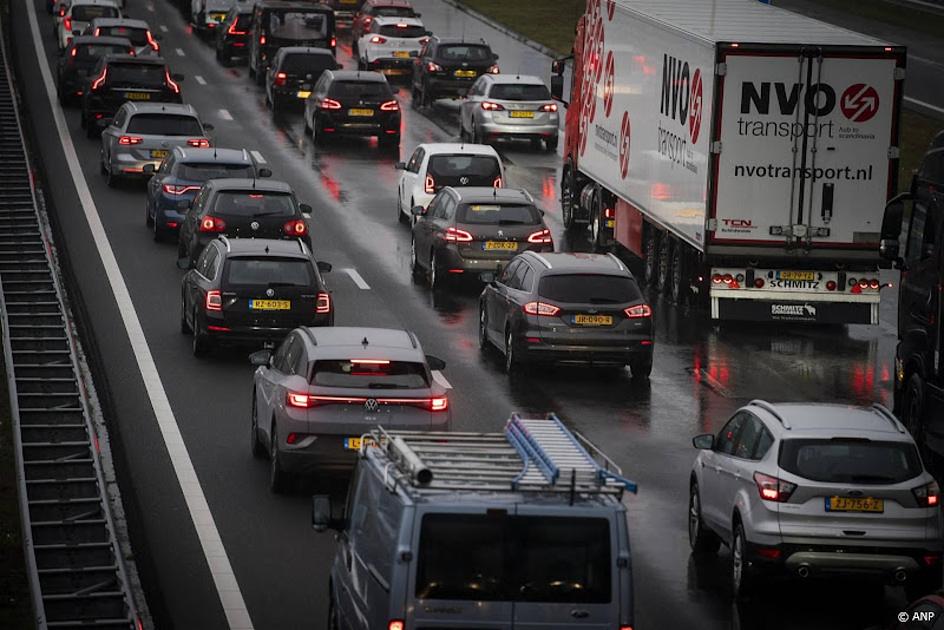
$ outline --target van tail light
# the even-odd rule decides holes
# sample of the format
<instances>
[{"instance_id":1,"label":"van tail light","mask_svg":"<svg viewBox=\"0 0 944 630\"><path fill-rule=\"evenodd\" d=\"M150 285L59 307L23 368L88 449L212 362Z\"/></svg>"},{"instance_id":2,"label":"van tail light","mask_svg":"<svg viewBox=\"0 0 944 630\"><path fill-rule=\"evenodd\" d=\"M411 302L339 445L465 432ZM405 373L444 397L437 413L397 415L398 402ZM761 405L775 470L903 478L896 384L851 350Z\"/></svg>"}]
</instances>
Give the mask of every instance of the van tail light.
<instances>
[{"instance_id":1,"label":"van tail light","mask_svg":"<svg viewBox=\"0 0 944 630\"><path fill-rule=\"evenodd\" d=\"M260 35L259 40L259 44L260 46L264 46L266 43L266 36L264 35Z\"/></svg>"},{"instance_id":2,"label":"van tail light","mask_svg":"<svg viewBox=\"0 0 944 630\"><path fill-rule=\"evenodd\" d=\"M331 311L331 298L329 293L325 292L320 292L317 294L316 311L317 314L329 314Z\"/></svg>"},{"instance_id":3,"label":"van tail light","mask_svg":"<svg viewBox=\"0 0 944 630\"><path fill-rule=\"evenodd\" d=\"M177 186L172 184L163 184L162 188L165 193L178 196L191 192L198 192L201 188L201 186L193 185L181 185Z\"/></svg>"},{"instance_id":4,"label":"van tail light","mask_svg":"<svg viewBox=\"0 0 944 630\"><path fill-rule=\"evenodd\" d=\"M388 624L387 630L405 630L405 624L403 620L390 620Z\"/></svg>"},{"instance_id":5,"label":"van tail light","mask_svg":"<svg viewBox=\"0 0 944 630\"><path fill-rule=\"evenodd\" d=\"M210 148L210 141L206 138L192 138L187 140L187 145L191 147L200 148Z\"/></svg>"},{"instance_id":6,"label":"van tail light","mask_svg":"<svg viewBox=\"0 0 944 630\"><path fill-rule=\"evenodd\" d=\"M918 503L922 507L936 507L940 505L940 489L936 480L924 485L913 489L912 491Z\"/></svg>"},{"instance_id":7,"label":"van tail light","mask_svg":"<svg viewBox=\"0 0 944 630\"><path fill-rule=\"evenodd\" d=\"M435 182L434 178L430 175L426 175L424 183L424 191L429 194L435 194Z\"/></svg>"},{"instance_id":8,"label":"van tail light","mask_svg":"<svg viewBox=\"0 0 944 630\"><path fill-rule=\"evenodd\" d=\"M168 69L165 67L165 83L168 88L176 94L180 94L180 87L171 77Z\"/></svg>"},{"instance_id":9,"label":"van tail light","mask_svg":"<svg viewBox=\"0 0 944 630\"><path fill-rule=\"evenodd\" d=\"M560 308L551 304L540 302L530 302L523 305L523 310L526 314L538 316L555 316L560 312Z\"/></svg>"},{"instance_id":10,"label":"van tail light","mask_svg":"<svg viewBox=\"0 0 944 630\"><path fill-rule=\"evenodd\" d=\"M491 74L498 74L500 73L500 69L498 65L496 64L488 68L487 72Z\"/></svg>"},{"instance_id":11,"label":"van tail light","mask_svg":"<svg viewBox=\"0 0 944 630\"><path fill-rule=\"evenodd\" d=\"M552 236L550 230L545 228L529 235L527 239L528 243L541 244L549 244L553 243Z\"/></svg>"},{"instance_id":12,"label":"van tail light","mask_svg":"<svg viewBox=\"0 0 944 630\"><path fill-rule=\"evenodd\" d=\"M63 21L63 24L64 30L71 32L72 30L72 21L71 17L65 17Z\"/></svg>"},{"instance_id":13,"label":"van tail light","mask_svg":"<svg viewBox=\"0 0 944 630\"><path fill-rule=\"evenodd\" d=\"M206 293L205 302L205 310L210 311L222 311L222 301L221 292L218 290L210 290Z\"/></svg>"},{"instance_id":14,"label":"van tail light","mask_svg":"<svg viewBox=\"0 0 944 630\"><path fill-rule=\"evenodd\" d=\"M156 52L160 52L160 46L158 42L154 38L150 30L146 31L147 42L150 47Z\"/></svg>"},{"instance_id":15,"label":"van tail light","mask_svg":"<svg viewBox=\"0 0 944 630\"><path fill-rule=\"evenodd\" d=\"M503 186L503 180L501 176L498 176L493 182L493 187L496 188L502 188Z\"/></svg>"},{"instance_id":16,"label":"van tail light","mask_svg":"<svg viewBox=\"0 0 944 630\"><path fill-rule=\"evenodd\" d=\"M275 78L273 82L274 86L284 86L286 82L287 78L287 74L284 72L277 72Z\"/></svg>"},{"instance_id":17,"label":"van tail light","mask_svg":"<svg viewBox=\"0 0 944 630\"><path fill-rule=\"evenodd\" d=\"M381 36L377 35L371 37L369 41L370 43L379 44L383 44L387 42L387 39Z\"/></svg>"},{"instance_id":18,"label":"van tail light","mask_svg":"<svg viewBox=\"0 0 944 630\"><path fill-rule=\"evenodd\" d=\"M444 237L447 242L471 242L474 240L472 234L467 231L453 227L448 227L445 232L445 236Z\"/></svg>"},{"instance_id":19,"label":"van tail light","mask_svg":"<svg viewBox=\"0 0 944 630\"><path fill-rule=\"evenodd\" d=\"M329 47L332 48L336 48L337 42L336 36L332 36L330 40Z\"/></svg>"},{"instance_id":20,"label":"van tail light","mask_svg":"<svg viewBox=\"0 0 944 630\"><path fill-rule=\"evenodd\" d=\"M447 397L443 396L444 397L436 397L428 399L428 407L429 411L436 412L440 412L448 410L449 402Z\"/></svg>"},{"instance_id":21,"label":"van tail light","mask_svg":"<svg viewBox=\"0 0 944 630\"><path fill-rule=\"evenodd\" d=\"M433 62L427 62L427 71L434 73L438 72L442 72L443 70L442 66Z\"/></svg>"},{"instance_id":22,"label":"van tail light","mask_svg":"<svg viewBox=\"0 0 944 630\"><path fill-rule=\"evenodd\" d=\"M339 110L343 107L339 101L329 98L324 98L320 104L320 109L331 110Z\"/></svg>"},{"instance_id":23,"label":"van tail light","mask_svg":"<svg viewBox=\"0 0 944 630\"><path fill-rule=\"evenodd\" d=\"M546 104L541 107L541 111L548 112L556 112L558 111L558 107L556 103L548 103L550 104Z\"/></svg>"},{"instance_id":24,"label":"van tail light","mask_svg":"<svg viewBox=\"0 0 944 630\"><path fill-rule=\"evenodd\" d=\"M198 231L202 233L220 233L224 232L226 225L224 221L220 218L209 215L202 219L199 225Z\"/></svg>"},{"instance_id":25,"label":"van tail light","mask_svg":"<svg viewBox=\"0 0 944 630\"><path fill-rule=\"evenodd\" d=\"M782 503L787 502L797 486L795 484L784 481L772 476L766 475L759 472L755 472L753 478L757 487L760 496L763 500Z\"/></svg>"},{"instance_id":26,"label":"van tail light","mask_svg":"<svg viewBox=\"0 0 944 630\"><path fill-rule=\"evenodd\" d=\"M385 102L380 105L380 111L399 111L399 105L397 100L392 100Z\"/></svg>"},{"instance_id":27,"label":"van tail light","mask_svg":"<svg viewBox=\"0 0 944 630\"><path fill-rule=\"evenodd\" d=\"M312 408L315 404L311 396L306 393L293 392L289 391L286 396L286 404L291 407L300 408Z\"/></svg>"},{"instance_id":28,"label":"van tail light","mask_svg":"<svg viewBox=\"0 0 944 630\"><path fill-rule=\"evenodd\" d=\"M133 136L123 135L119 137L118 144L121 145L135 145L143 143L143 138L138 136Z\"/></svg>"},{"instance_id":29,"label":"van tail light","mask_svg":"<svg viewBox=\"0 0 944 630\"><path fill-rule=\"evenodd\" d=\"M303 219L294 219L287 222L283 225L283 234L288 236L299 237L307 235L308 231L307 225Z\"/></svg>"},{"instance_id":30,"label":"van tail light","mask_svg":"<svg viewBox=\"0 0 944 630\"><path fill-rule=\"evenodd\" d=\"M102 72L91 84L91 91L96 91L100 89L104 84L107 78L108 69L107 65L102 71Z\"/></svg>"},{"instance_id":31,"label":"van tail light","mask_svg":"<svg viewBox=\"0 0 944 630\"><path fill-rule=\"evenodd\" d=\"M481 108L486 111L503 111L506 109L501 104L488 101L483 101L481 104Z\"/></svg>"},{"instance_id":32,"label":"van tail light","mask_svg":"<svg viewBox=\"0 0 944 630\"><path fill-rule=\"evenodd\" d=\"M624 309L624 313L628 319L648 318L652 316L652 310L649 304L638 304Z\"/></svg>"}]
</instances>

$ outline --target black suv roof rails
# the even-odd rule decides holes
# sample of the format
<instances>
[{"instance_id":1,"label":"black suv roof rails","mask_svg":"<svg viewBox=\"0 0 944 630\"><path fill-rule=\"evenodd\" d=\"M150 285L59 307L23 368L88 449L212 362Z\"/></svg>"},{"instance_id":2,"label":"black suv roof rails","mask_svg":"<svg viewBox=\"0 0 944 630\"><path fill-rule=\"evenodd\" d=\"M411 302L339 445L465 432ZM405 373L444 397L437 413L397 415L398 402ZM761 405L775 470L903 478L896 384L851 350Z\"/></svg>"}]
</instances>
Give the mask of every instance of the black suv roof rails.
<instances>
[{"instance_id":1,"label":"black suv roof rails","mask_svg":"<svg viewBox=\"0 0 944 630\"><path fill-rule=\"evenodd\" d=\"M786 430L791 430L792 428L790 424L780 413L775 406L768 402L760 399L756 399L749 402L747 406L754 406L765 410L776 418Z\"/></svg>"}]
</instances>

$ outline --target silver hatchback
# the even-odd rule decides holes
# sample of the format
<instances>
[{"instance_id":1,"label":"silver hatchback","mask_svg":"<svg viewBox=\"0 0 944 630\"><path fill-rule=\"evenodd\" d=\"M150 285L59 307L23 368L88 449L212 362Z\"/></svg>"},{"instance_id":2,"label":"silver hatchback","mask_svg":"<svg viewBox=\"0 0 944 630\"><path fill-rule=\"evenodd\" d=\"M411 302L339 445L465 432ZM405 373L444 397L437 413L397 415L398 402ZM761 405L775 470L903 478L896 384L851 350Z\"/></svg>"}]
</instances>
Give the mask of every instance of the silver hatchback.
<instances>
[{"instance_id":1,"label":"silver hatchback","mask_svg":"<svg viewBox=\"0 0 944 630\"><path fill-rule=\"evenodd\" d=\"M701 434L692 441L699 450L690 478L689 521L690 542L694 552L715 552L723 542L731 548L732 586L736 598L748 594L764 576L778 572L805 578L846 574L873 575L904 586L910 600L942 586L942 521L939 486L923 465L913 439L888 410L878 404L868 408L821 404L773 404L754 400L734 414L717 435Z\"/></svg>"},{"instance_id":2,"label":"silver hatchback","mask_svg":"<svg viewBox=\"0 0 944 630\"><path fill-rule=\"evenodd\" d=\"M110 125L103 130L101 138L101 171L106 177L109 186L115 186L119 178L138 177L148 177L144 166L151 165L156 169L175 147L180 146L199 148L208 148L212 144L207 134L214 127L202 123L195 109L190 105L167 103L137 103L128 101L118 110Z\"/></svg>"},{"instance_id":3,"label":"silver hatchback","mask_svg":"<svg viewBox=\"0 0 944 630\"><path fill-rule=\"evenodd\" d=\"M463 140L478 143L489 143L498 139L529 139L537 149L543 143L548 152L556 151L559 139L559 122L558 105L554 102L548 89L539 77L525 75L483 74L473 85L462 102L460 120L460 134Z\"/></svg>"}]
</instances>

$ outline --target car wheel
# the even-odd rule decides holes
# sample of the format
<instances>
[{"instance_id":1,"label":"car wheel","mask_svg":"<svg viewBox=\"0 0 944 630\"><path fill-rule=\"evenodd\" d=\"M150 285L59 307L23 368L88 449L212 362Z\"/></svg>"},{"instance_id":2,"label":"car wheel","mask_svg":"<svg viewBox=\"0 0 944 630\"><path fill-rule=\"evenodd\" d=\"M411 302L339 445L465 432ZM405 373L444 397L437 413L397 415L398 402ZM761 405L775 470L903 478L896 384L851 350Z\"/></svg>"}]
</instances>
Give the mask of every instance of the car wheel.
<instances>
[{"instance_id":1,"label":"car wheel","mask_svg":"<svg viewBox=\"0 0 944 630\"><path fill-rule=\"evenodd\" d=\"M192 333L192 328L187 321L186 316L186 303L182 294L181 298L180 317L180 330L182 334L188 334Z\"/></svg>"},{"instance_id":2,"label":"car wheel","mask_svg":"<svg viewBox=\"0 0 944 630\"><path fill-rule=\"evenodd\" d=\"M479 336L479 347L482 352L488 351L490 345L487 332L488 326L487 311L484 304L480 304L479 315L479 324L478 328Z\"/></svg>"},{"instance_id":3,"label":"car wheel","mask_svg":"<svg viewBox=\"0 0 944 630\"><path fill-rule=\"evenodd\" d=\"M642 382L648 380L651 374L653 362L652 355L647 353L645 357L636 357L630 360L629 364L632 380L639 382Z\"/></svg>"},{"instance_id":4,"label":"car wheel","mask_svg":"<svg viewBox=\"0 0 944 630\"><path fill-rule=\"evenodd\" d=\"M270 459L270 473L269 486L271 491L276 494L281 494L285 492L287 484L287 474L283 469L279 457L278 442L278 438L274 421L271 432L270 449L269 455Z\"/></svg>"},{"instance_id":5,"label":"car wheel","mask_svg":"<svg viewBox=\"0 0 944 630\"><path fill-rule=\"evenodd\" d=\"M312 140L314 145L319 146L324 146L324 137L320 130L320 126L317 118L313 118L311 128L312 126Z\"/></svg>"},{"instance_id":6,"label":"car wheel","mask_svg":"<svg viewBox=\"0 0 944 630\"><path fill-rule=\"evenodd\" d=\"M114 173L114 169L109 166L105 166L106 174L105 173L107 187L114 188L118 186L119 182L118 176Z\"/></svg>"},{"instance_id":7,"label":"car wheel","mask_svg":"<svg viewBox=\"0 0 944 630\"><path fill-rule=\"evenodd\" d=\"M748 597L755 584L755 579L746 556L747 544L742 525L739 521L735 523L731 547L732 593L736 600Z\"/></svg>"},{"instance_id":8,"label":"car wheel","mask_svg":"<svg viewBox=\"0 0 944 630\"><path fill-rule=\"evenodd\" d=\"M147 227L151 227L154 222L154 218L152 218L147 202L145 205L145 222Z\"/></svg>"},{"instance_id":9,"label":"car wheel","mask_svg":"<svg viewBox=\"0 0 944 630\"><path fill-rule=\"evenodd\" d=\"M516 372L519 370L521 363L517 355L517 352L515 348L514 337L510 327L506 330L505 343L505 370L508 375Z\"/></svg>"},{"instance_id":10,"label":"car wheel","mask_svg":"<svg viewBox=\"0 0 944 630\"><path fill-rule=\"evenodd\" d=\"M411 245L410 264L412 275L415 280L421 279L424 274L424 272L419 262L416 251L415 239L411 237Z\"/></svg>"},{"instance_id":11,"label":"car wheel","mask_svg":"<svg viewBox=\"0 0 944 630\"><path fill-rule=\"evenodd\" d=\"M101 151L100 154L100 171L101 175L106 176L108 175L108 171L105 164L104 155Z\"/></svg>"},{"instance_id":12,"label":"car wheel","mask_svg":"<svg viewBox=\"0 0 944 630\"><path fill-rule=\"evenodd\" d=\"M153 234L153 238L154 242L159 243L163 242L167 236L167 229L161 226L155 217L151 222Z\"/></svg>"},{"instance_id":13,"label":"car wheel","mask_svg":"<svg viewBox=\"0 0 944 630\"><path fill-rule=\"evenodd\" d=\"M562 222L565 230L569 231L575 228L575 210L574 206L576 193L574 189L576 184L572 169L567 169L562 178L561 189L561 198Z\"/></svg>"},{"instance_id":14,"label":"car wheel","mask_svg":"<svg viewBox=\"0 0 944 630\"><path fill-rule=\"evenodd\" d=\"M409 219L409 216L403 212L402 205L402 199L398 190L397 211L397 218L399 223L407 223ZM411 246L412 249L412 243Z\"/></svg>"},{"instance_id":15,"label":"car wheel","mask_svg":"<svg viewBox=\"0 0 944 630\"><path fill-rule=\"evenodd\" d=\"M443 280L439 267L435 250L430 253L428 272L428 284L430 289L434 291L440 290L443 284Z\"/></svg>"},{"instance_id":16,"label":"car wheel","mask_svg":"<svg viewBox=\"0 0 944 630\"><path fill-rule=\"evenodd\" d=\"M259 433L257 413L257 399L254 391L252 399L251 422L251 429L250 444L253 457L259 459L263 459L266 454L265 449L259 438Z\"/></svg>"},{"instance_id":17,"label":"car wheel","mask_svg":"<svg viewBox=\"0 0 944 630\"><path fill-rule=\"evenodd\" d=\"M200 358L207 355L211 347L211 343L206 334L200 330L198 315L195 307L192 318L192 352L195 357Z\"/></svg>"},{"instance_id":18,"label":"car wheel","mask_svg":"<svg viewBox=\"0 0 944 630\"><path fill-rule=\"evenodd\" d=\"M705 526L702 516L698 483L693 481L690 487L689 514L688 530L690 546L694 553L716 553L720 546L720 538L713 532Z\"/></svg>"}]
</instances>

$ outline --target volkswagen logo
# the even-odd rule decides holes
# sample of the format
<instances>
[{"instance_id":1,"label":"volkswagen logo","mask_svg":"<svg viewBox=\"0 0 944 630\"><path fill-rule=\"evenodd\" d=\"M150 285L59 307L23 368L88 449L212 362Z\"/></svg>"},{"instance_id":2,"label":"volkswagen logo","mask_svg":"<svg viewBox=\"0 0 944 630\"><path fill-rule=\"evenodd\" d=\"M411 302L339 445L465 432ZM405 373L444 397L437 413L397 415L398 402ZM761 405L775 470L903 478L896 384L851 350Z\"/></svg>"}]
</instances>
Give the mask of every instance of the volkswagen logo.
<instances>
[{"instance_id":1,"label":"volkswagen logo","mask_svg":"<svg viewBox=\"0 0 944 630\"><path fill-rule=\"evenodd\" d=\"M265 291L267 297L273 297L275 293L273 289L271 288L270 288Z\"/></svg>"},{"instance_id":2,"label":"volkswagen logo","mask_svg":"<svg viewBox=\"0 0 944 630\"><path fill-rule=\"evenodd\" d=\"M258 230L260 226L259 222L255 221L254 221L250 223L250 228L254 231Z\"/></svg>"},{"instance_id":3,"label":"volkswagen logo","mask_svg":"<svg viewBox=\"0 0 944 630\"><path fill-rule=\"evenodd\" d=\"M376 413L379 409L379 404L377 400L372 398L370 398L365 401L364 406L365 411L369 413Z\"/></svg>"},{"instance_id":4,"label":"volkswagen logo","mask_svg":"<svg viewBox=\"0 0 944 630\"><path fill-rule=\"evenodd\" d=\"M497 233L497 236L500 238L504 238L504 235L503 230L499 229Z\"/></svg>"},{"instance_id":5,"label":"volkswagen logo","mask_svg":"<svg viewBox=\"0 0 944 630\"><path fill-rule=\"evenodd\" d=\"M461 185L467 185L470 181L469 177L465 176L461 176L459 180Z\"/></svg>"}]
</instances>

